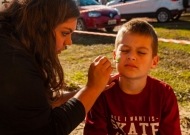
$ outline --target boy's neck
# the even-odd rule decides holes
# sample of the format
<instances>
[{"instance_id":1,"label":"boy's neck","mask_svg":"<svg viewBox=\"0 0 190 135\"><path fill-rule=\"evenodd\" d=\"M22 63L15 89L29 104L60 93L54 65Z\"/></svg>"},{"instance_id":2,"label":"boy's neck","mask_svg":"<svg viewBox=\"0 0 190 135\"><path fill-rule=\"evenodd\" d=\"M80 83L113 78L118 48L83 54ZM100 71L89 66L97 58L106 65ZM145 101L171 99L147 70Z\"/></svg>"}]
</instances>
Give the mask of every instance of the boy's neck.
<instances>
[{"instance_id":1,"label":"boy's neck","mask_svg":"<svg viewBox=\"0 0 190 135\"><path fill-rule=\"evenodd\" d=\"M120 77L119 80L119 85L122 91L128 94L134 95L137 94L141 93L146 85L147 79L146 75L145 77L137 79L133 79L124 77Z\"/></svg>"}]
</instances>

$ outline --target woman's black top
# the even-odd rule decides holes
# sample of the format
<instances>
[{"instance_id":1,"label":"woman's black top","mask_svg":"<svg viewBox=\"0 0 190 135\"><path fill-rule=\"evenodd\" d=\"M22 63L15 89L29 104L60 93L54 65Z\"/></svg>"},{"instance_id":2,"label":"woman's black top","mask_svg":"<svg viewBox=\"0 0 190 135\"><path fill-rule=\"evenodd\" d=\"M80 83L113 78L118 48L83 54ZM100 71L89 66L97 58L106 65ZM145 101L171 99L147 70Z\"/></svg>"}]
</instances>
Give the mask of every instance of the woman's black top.
<instances>
[{"instance_id":1,"label":"woman's black top","mask_svg":"<svg viewBox=\"0 0 190 135\"><path fill-rule=\"evenodd\" d=\"M48 103L44 90L44 83L42 79L41 80L41 75L38 69L30 57L18 49L16 49L8 45L9 41L8 42L0 37L0 135L67 135L84 119L85 115L85 108L81 102L74 98L71 99L67 102L59 107L52 109Z\"/></svg>"}]
</instances>

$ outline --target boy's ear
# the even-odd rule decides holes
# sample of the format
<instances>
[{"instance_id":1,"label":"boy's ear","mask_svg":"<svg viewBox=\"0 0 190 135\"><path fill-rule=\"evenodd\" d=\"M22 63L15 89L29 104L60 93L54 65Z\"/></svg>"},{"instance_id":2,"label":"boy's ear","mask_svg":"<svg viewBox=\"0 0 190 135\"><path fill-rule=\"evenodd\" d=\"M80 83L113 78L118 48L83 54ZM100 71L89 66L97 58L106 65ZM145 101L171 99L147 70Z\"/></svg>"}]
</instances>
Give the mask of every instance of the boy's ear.
<instances>
[{"instance_id":1,"label":"boy's ear","mask_svg":"<svg viewBox=\"0 0 190 135\"><path fill-rule=\"evenodd\" d=\"M156 56L154 56L153 61L151 68L152 69L156 68L157 64L158 65L159 58L156 54Z\"/></svg>"}]
</instances>

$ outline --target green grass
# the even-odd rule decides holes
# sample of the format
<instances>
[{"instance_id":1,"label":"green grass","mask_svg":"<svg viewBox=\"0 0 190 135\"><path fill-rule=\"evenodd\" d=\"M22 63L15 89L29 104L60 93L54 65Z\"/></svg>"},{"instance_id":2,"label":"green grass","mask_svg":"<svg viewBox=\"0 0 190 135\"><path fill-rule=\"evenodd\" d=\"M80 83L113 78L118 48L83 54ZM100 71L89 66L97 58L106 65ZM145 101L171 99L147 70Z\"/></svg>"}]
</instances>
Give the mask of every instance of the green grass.
<instances>
[{"instance_id":1,"label":"green grass","mask_svg":"<svg viewBox=\"0 0 190 135\"><path fill-rule=\"evenodd\" d=\"M159 52L160 60L157 68L156 69L151 71L150 74L150 75L154 76L159 79L166 82L171 85L174 90L179 102L184 105L189 104L190 98L190 53L190 45L175 44L169 43L171 44L165 43L159 43Z\"/></svg>"},{"instance_id":2,"label":"green grass","mask_svg":"<svg viewBox=\"0 0 190 135\"><path fill-rule=\"evenodd\" d=\"M167 43L160 43L160 47L159 52L160 60L157 68L153 70L151 70L150 75L155 77L170 84L173 88L176 93L179 102L186 104L190 99L188 93L190 93L190 64L189 66L190 60L190 46L185 46L177 44L174 44L171 46L169 48ZM107 56L111 62L112 60L112 52L114 48L113 44L104 45L98 44L100 45L92 45L88 46L80 45L74 45L70 46L67 50L63 52L60 56L62 63L64 69L66 82L69 82L72 86L69 87L77 86L81 86L80 87L84 86L87 80L87 76L88 70L90 64L96 56L101 55ZM180 46L180 50L176 49L179 48L178 46Z\"/></svg>"},{"instance_id":3,"label":"green grass","mask_svg":"<svg viewBox=\"0 0 190 135\"><path fill-rule=\"evenodd\" d=\"M190 35L189 32L189 30L180 30L180 33L179 30L176 30L164 28L156 28L156 32L158 33L158 37L162 38L166 38L171 39L174 37L176 38L174 39L186 40L190 40L190 36L187 37L186 35Z\"/></svg>"},{"instance_id":4,"label":"green grass","mask_svg":"<svg viewBox=\"0 0 190 135\"><path fill-rule=\"evenodd\" d=\"M62 52L59 57L64 70L66 83L68 84L69 90L77 89L85 85L87 78L88 69L91 62L99 55L103 55L108 57L111 62L112 60L112 52L114 48L114 44L115 38L113 37L109 37L89 35L78 34L74 33L73 36L73 45L68 47L68 49ZM174 90L178 100L181 105L190 106L190 45L170 43L159 42L159 54L160 60L158 65L156 69L150 71L150 75L155 77L171 85ZM161 23L151 23L155 28L158 34L158 37L166 38L190 40L190 18L188 22L184 21L170 22L165 24ZM113 72L115 73L115 69Z\"/></svg>"}]
</instances>

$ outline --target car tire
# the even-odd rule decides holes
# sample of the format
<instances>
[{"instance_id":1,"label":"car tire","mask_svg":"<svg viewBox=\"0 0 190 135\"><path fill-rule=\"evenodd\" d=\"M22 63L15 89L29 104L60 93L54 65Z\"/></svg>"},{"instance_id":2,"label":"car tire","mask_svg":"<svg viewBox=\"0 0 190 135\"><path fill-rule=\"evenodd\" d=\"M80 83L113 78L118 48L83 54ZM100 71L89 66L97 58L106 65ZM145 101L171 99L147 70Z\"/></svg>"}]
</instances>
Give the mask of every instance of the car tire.
<instances>
[{"instance_id":1,"label":"car tire","mask_svg":"<svg viewBox=\"0 0 190 135\"><path fill-rule=\"evenodd\" d=\"M190 7L190 5L187 4L189 3L188 0L183 0L183 4L184 8L186 8Z\"/></svg>"},{"instance_id":2,"label":"car tire","mask_svg":"<svg viewBox=\"0 0 190 135\"><path fill-rule=\"evenodd\" d=\"M163 23L168 22L170 20L171 16L171 14L169 10L165 9L161 9L157 11L157 15L156 18L157 16L157 21Z\"/></svg>"},{"instance_id":3,"label":"car tire","mask_svg":"<svg viewBox=\"0 0 190 135\"><path fill-rule=\"evenodd\" d=\"M76 30L85 31L86 29L85 23L84 23L83 19L79 18L77 21Z\"/></svg>"},{"instance_id":4,"label":"car tire","mask_svg":"<svg viewBox=\"0 0 190 135\"><path fill-rule=\"evenodd\" d=\"M109 28L105 28L107 32L113 32L114 28L115 27L111 27Z\"/></svg>"}]
</instances>

